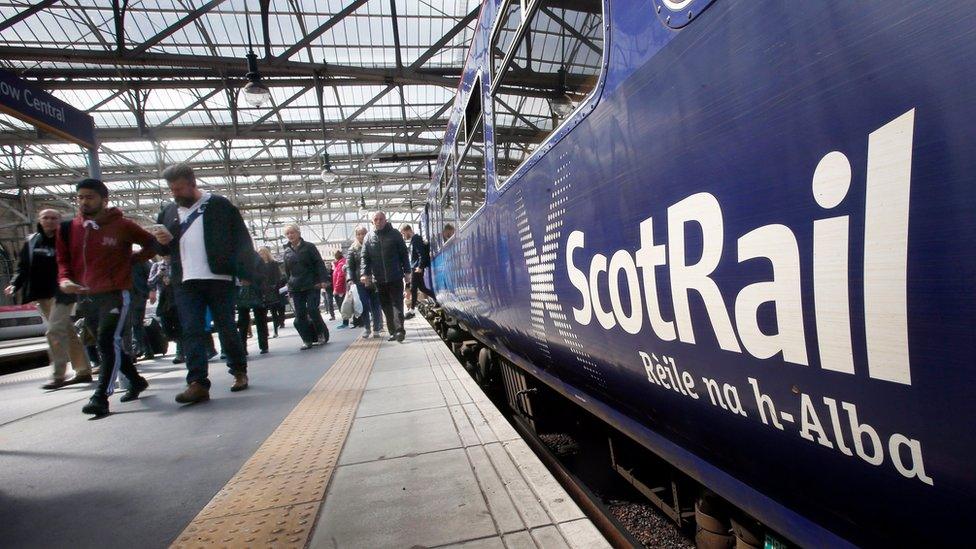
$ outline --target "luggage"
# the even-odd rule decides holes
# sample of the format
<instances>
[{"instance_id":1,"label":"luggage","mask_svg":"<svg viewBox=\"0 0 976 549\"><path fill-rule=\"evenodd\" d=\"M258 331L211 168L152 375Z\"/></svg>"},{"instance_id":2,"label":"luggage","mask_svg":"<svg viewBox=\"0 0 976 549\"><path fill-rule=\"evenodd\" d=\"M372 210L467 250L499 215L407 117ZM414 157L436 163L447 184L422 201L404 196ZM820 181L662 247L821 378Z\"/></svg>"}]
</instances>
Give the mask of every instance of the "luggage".
<instances>
[{"instance_id":1,"label":"luggage","mask_svg":"<svg viewBox=\"0 0 976 549\"><path fill-rule=\"evenodd\" d=\"M154 354L161 355L165 355L168 349L169 341L164 333L160 324L157 318L150 318L145 323L146 342L150 345Z\"/></svg>"}]
</instances>

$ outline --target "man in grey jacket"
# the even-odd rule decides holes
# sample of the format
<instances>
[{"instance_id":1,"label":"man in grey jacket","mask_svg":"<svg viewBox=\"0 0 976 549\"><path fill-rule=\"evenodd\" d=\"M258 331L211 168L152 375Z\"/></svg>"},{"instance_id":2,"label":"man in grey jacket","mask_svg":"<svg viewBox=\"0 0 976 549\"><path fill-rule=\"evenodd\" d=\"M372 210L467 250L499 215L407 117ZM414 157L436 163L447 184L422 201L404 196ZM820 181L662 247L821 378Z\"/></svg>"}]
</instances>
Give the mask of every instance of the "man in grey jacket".
<instances>
[{"instance_id":1,"label":"man in grey jacket","mask_svg":"<svg viewBox=\"0 0 976 549\"><path fill-rule=\"evenodd\" d=\"M401 235L387 220L385 212L377 211L372 218L374 230L368 237L364 245L361 283L366 284L375 284L386 321L387 327L391 334L389 341L403 341L405 336L404 324L404 283L411 271L407 247Z\"/></svg>"}]
</instances>

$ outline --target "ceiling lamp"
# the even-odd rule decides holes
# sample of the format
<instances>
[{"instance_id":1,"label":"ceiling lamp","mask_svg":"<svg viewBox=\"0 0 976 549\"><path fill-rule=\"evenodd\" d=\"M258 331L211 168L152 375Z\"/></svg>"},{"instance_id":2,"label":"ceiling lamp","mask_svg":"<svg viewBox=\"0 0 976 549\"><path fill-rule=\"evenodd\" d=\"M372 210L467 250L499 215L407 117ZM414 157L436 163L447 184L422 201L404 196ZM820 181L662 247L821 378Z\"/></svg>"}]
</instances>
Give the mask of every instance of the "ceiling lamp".
<instances>
[{"instance_id":1,"label":"ceiling lamp","mask_svg":"<svg viewBox=\"0 0 976 549\"><path fill-rule=\"evenodd\" d=\"M334 173L330 167L326 167L321 173L321 177L323 182L327 184L335 182L338 178L338 175Z\"/></svg>"},{"instance_id":2,"label":"ceiling lamp","mask_svg":"<svg viewBox=\"0 0 976 549\"><path fill-rule=\"evenodd\" d=\"M565 118L574 111L575 105L567 93L566 82L566 71L562 68L558 70L559 82L554 95L549 101L553 112L560 118Z\"/></svg>"},{"instance_id":3,"label":"ceiling lamp","mask_svg":"<svg viewBox=\"0 0 976 549\"><path fill-rule=\"evenodd\" d=\"M245 102L252 107L259 108L270 102L271 97L271 93L269 88L261 82L261 77L257 68L257 55L251 50L246 56L248 68L246 77L249 81L242 89Z\"/></svg>"},{"instance_id":4,"label":"ceiling lamp","mask_svg":"<svg viewBox=\"0 0 976 549\"><path fill-rule=\"evenodd\" d=\"M248 83L243 87L242 92L246 103L252 107L259 108L263 106L269 102L271 98L271 93L269 88L261 82L261 77L258 71L257 64L257 57L253 50L249 14L246 2L245 5L246 30L247 34L249 52L246 56L248 73L244 76L248 79Z\"/></svg>"}]
</instances>

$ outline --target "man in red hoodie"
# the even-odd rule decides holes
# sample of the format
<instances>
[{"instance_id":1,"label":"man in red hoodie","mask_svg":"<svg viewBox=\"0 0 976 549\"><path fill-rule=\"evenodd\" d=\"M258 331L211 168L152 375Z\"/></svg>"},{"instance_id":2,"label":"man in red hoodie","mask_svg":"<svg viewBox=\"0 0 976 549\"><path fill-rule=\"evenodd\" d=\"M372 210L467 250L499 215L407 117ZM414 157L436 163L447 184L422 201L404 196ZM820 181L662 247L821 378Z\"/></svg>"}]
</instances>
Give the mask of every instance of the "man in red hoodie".
<instances>
[{"instance_id":1,"label":"man in red hoodie","mask_svg":"<svg viewBox=\"0 0 976 549\"><path fill-rule=\"evenodd\" d=\"M148 382L138 374L129 351L125 331L130 310L131 266L134 261L144 261L155 254L155 238L132 221L125 218L120 209L107 207L108 190L104 183L96 179L84 179L76 185L79 214L70 221L61 224L56 241L59 284L62 292L79 295L77 307L86 324L97 336L97 344L101 360L98 384L94 394L82 410L85 414L100 416L109 414L108 397L113 393L119 371L129 380L130 387L120 400L124 402L136 399L148 386ZM131 253L134 242L142 246L142 251L137 254Z\"/></svg>"}]
</instances>

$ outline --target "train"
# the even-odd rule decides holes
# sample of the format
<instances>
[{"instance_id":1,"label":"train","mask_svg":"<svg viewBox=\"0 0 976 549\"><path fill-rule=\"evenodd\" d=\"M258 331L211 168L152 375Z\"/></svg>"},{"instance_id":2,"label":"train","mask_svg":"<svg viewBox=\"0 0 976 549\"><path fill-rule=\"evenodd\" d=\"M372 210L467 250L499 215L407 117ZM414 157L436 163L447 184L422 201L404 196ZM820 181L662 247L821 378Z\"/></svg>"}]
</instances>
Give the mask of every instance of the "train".
<instances>
[{"instance_id":1,"label":"train","mask_svg":"<svg viewBox=\"0 0 976 549\"><path fill-rule=\"evenodd\" d=\"M976 290L976 101L972 100L976 71L976 12L964 3L944 1L574 0L486 0L478 20L420 221L433 256L426 278L440 304L437 321L476 345L487 369L497 370L512 407L530 417L534 388L543 388L603 422L623 441L675 470L701 500L706 494L755 521L774 539L802 546L945 546L958 543L976 507L976 398ZM680 502L672 509L679 518L688 514ZM666 500L667 487L649 491Z\"/></svg>"}]
</instances>

